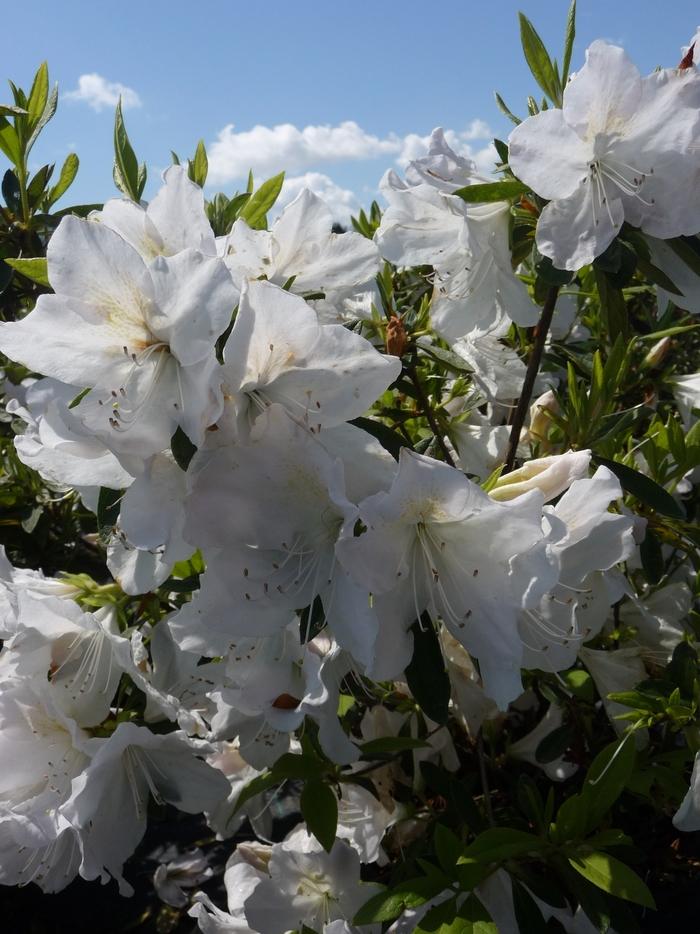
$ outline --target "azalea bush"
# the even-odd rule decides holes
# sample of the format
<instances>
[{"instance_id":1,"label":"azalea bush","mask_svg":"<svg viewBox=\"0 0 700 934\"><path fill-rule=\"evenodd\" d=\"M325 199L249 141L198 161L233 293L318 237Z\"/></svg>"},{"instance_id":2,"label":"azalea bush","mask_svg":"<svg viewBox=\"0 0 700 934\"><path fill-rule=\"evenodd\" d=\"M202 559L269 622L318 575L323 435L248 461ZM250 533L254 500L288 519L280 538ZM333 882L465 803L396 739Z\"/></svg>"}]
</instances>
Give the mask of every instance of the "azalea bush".
<instances>
[{"instance_id":1,"label":"azalea bush","mask_svg":"<svg viewBox=\"0 0 700 934\"><path fill-rule=\"evenodd\" d=\"M116 109L114 179L122 197L56 210L78 171L77 155L29 175L27 156L58 104L42 64L28 93L11 85L13 102L0 108L0 149L8 161L0 211L0 347L5 360L1 435L0 694L0 883L38 886L48 903L69 885L104 901L149 887L154 896L130 928L229 933L649 931L697 904L700 814L698 477L700 465L700 83L692 42L673 63L643 77L620 47L596 40L574 74L574 4L560 62L552 58L526 16L519 23L534 90L517 115L497 96L514 127L486 178L435 129L426 155L381 179L381 199L339 233L324 201L306 189L281 212L275 210L283 175L207 199L205 146L170 166L150 203L141 199L147 179ZM151 823L160 825L160 848L145 850ZM199 815L183 844L182 815Z\"/></svg>"}]
</instances>

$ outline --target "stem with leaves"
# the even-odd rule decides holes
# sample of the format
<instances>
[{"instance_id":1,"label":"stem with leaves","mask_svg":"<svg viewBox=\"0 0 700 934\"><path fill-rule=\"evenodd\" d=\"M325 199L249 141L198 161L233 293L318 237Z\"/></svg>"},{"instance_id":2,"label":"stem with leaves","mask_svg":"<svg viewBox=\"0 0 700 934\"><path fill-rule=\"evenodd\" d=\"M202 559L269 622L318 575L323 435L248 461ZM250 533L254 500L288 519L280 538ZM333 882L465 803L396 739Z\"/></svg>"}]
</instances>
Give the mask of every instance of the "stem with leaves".
<instances>
[{"instance_id":1,"label":"stem with leaves","mask_svg":"<svg viewBox=\"0 0 700 934\"><path fill-rule=\"evenodd\" d=\"M445 442L443 433L432 409L430 403L420 380L415 363L406 364L406 370L415 388L419 403L439 446L445 461L448 465L454 467L455 463Z\"/></svg>"}]
</instances>

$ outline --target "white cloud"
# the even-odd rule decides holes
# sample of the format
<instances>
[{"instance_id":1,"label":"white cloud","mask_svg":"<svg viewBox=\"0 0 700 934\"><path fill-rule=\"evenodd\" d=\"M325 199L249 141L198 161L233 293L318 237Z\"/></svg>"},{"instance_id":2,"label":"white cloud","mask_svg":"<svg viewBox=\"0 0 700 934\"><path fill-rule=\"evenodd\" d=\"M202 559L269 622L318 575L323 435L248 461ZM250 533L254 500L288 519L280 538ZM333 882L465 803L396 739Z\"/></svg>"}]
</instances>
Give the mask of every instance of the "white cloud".
<instances>
[{"instance_id":1,"label":"white cloud","mask_svg":"<svg viewBox=\"0 0 700 934\"><path fill-rule=\"evenodd\" d=\"M411 159L424 154L429 136L410 134L403 137L391 132L382 137L367 132L354 121L345 121L337 125L309 125L301 129L291 124L281 124L270 127L256 124L251 130L236 131L234 124L226 125L208 147L210 184L221 184L245 178L251 167L256 176L267 177L283 170L300 173L325 163L354 162L392 156L402 169ZM491 171L493 148L489 145L476 150L470 145L472 141L489 139L493 134L487 122L475 118L463 131L446 130L446 137L455 150L474 159L480 167Z\"/></svg>"},{"instance_id":2,"label":"white cloud","mask_svg":"<svg viewBox=\"0 0 700 934\"><path fill-rule=\"evenodd\" d=\"M335 220L345 226L349 225L350 216L359 212L360 204L354 192L339 186L327 175L316 172L308 172L302 175L286 178L279 197L274 207L274 214L278 213L297 196L302 189L308 188L325 201L332 213Z\"/></svg>"},{"instance_id":3,"label":"white cloud","mask_svg":"<svg viewBox=\"0 0 700 934\"><path fill-rule=\"evenodd\" d=\"M208 148L210 182L220 183L246 177L250 167L257 174L268 176L283 170L299 171L319 163L366 160L397 152L401 145L401 140L392 133L383 139L366 132L353 121L345 121L336 126L324 125L310 125L300 129L291 124L282 124L271 127L256 125L251 130L236 132L233 124L226 125L219 133L217 138Z\"/></svg>"},{"instance_id":4,"label":"white cloud","mask_svg":"<svg viewBox=\"0 0 700 934\"><path fill-rule=\"evenodd\" d=\"M77 88L64 94L65 99L85 102L94 110L98 112L105 108L115 108L121 96L123 110L140 107L142 103L138 93L133 89L119 82L113 82L109 81L97 73L82 74L78 80Z\"/></svg>"}]
</instances>

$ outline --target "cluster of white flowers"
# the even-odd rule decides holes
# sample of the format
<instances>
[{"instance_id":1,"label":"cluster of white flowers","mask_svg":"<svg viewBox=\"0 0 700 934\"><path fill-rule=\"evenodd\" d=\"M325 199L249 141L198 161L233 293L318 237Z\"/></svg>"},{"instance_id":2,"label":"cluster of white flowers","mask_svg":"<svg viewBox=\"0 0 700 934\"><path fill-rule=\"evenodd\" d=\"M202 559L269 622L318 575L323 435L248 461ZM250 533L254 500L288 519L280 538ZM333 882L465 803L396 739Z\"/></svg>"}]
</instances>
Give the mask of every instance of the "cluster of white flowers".
<instances>
[{"instance_id":1,"label":"cluster of white flowers","mask_svg":"<svg viewBox=\"0 0 700 934\"><path fill-rule=\"evenodd\" d=\"M115 199L86 219L64 217L48 245L48 273L52 289L22 321L0 324L0 351L42 376L8 409L27 425L16 441L17 455L56 488L73 488L95 512L103 489L119 491L118 514L108 545L108 567L126 594L139 595L167 585L176 564L200 552L206 568L192 599L151 627L123 629L113 608L85 611L70 584L3 566L1 587L0 744L3 756L0 881L58 891L75 877L114 879L128 892L122 868L144 834L149 797L205 816L222 837L233 832L232 811L241 785L298 747L298 730L312 721L325 756L352 771L365 741L412 731L412 716L373 705L354 734L338 718L344 678L402 682L414 652L414 622L435 625L451 680L453 711L471 734L522 694L522 668L559 672L583 658L594 678L614 690L613 654L583 647L605 627L612 605L632 591L619 565L635 558L645 523L622 509L620 482L606 466L592 470L590 451L570 451L532 459L524 435L521 468L479 485L503 459L509 432L504 415L521 390L525 367L501 339L512 325L532 326L540 311L511 265L508 201L473 204L454 192L486 181L434 131L427 155L381 183L387 206L373 241L353 232L334 234L329 210L311 191L303 191L266 231L238 219L226 237L213 236L200 189L179 165L166 170L162 189L147 206ZM510 139L510 168L534 193L549 201L537 223L537 247L560 268L577 270L607 248L625 220L657 240L695 232L700 223L700 78L694 68L640 77L621 49L596 41L565 90L563 110L546 110L518 125ZM228 913L199 894L192 910L203 931L280 933L302 927L339 934L376 889L360 880L361 863L381 862L383 833L403 818L393 790L405 777L396 761L374 776L380 801L358 784L342 784L336 842L328 853L302 827L276 845L239 845L227 866ZM404 447L396 460L359 419L402 377L402 359L376 341L375 284L384 259L400 267L431 267L431 327L472 372L474 392L456 412L442 459ZM450 733L436 726L426 747L412 754L456 766ZM128 684L147 698L141 721L125 716L120 696ZM616 660L635 684L644 674L639 648ZM513 756L532 757L534 738L513 748ZM659 619L653 608L636 602L641 619ZM185 463L179 449L184 439L193 456ZM678 387L698 394L696 377Z\"/></svg>"}]
</instances>

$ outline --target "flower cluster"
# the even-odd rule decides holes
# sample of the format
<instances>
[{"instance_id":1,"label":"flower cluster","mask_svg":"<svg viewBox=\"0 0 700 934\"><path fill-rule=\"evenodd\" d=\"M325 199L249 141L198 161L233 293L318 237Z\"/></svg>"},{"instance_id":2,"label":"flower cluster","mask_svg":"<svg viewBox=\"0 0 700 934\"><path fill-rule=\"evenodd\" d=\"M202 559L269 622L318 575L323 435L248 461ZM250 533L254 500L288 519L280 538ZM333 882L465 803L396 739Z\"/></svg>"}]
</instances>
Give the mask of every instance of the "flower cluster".
<instances>
[{"instance_id":1,"label":"flower cluster","mask_svg":"<svg viewBox=\"0 0 700 934\"><path fill-rule=\"evenodd\" d=\"M149 801L204 815L213 832L225 839L263 807L263 791L285 780L303 780L302 824L281 841L239 844L226 865L227 912L199 892L190 910L203 932L312 930L336 934L403 915L395 930L413 930L427 910L469 914L471 898L508 931L523 886L497 866L521 850L494 854L483 871L456 891L437 844L444 879L420 899L365 918L361 906L385 892L374 880L393 852L426 833L410 799L433 768L449 778L462 767L460 748L510 709L536 704L532 670L571 690L549 694L546 715L510 746L509 757L541 766L558 782L578 770L571 736L554 757L540 756L542 738L568 730L565 700L586 677L622 737L625 723L614 716L636 705L607 695L636 689L653 657L665 661L688 633L680 623L690 604L689 561L683 554L658 590L640 585L639 568L649 562L647 520L659 529L655 509L631 511L620 481L631 474L656 489L649 444L632 467L606 455L605 435L574 434L561 387L577 387L575 370L526 368L513 337L555 313L551 334L591 337L590 293L593 261L627 237L676 305L695 309L689 265L672 245L700 227L700 76L692 65L641 77L622 50L599 40L563 90L562 106L536 112L512 130L502 182L483 177L434 130L426 154L380 183L387 207L369 230L335 233L329 209L306 189L270 225L240 215L226 233L215 235L201 188L181 165L171 165L150 204L117 198L87 217L64 216L47 245L48 291L23 319L0 323L0 351L33 373L6 409L23 426L15 441L16 455L54 490L73 491L96 515L114 585L1 566L0 745L3 752L0 881L58 891L74 878L116 880L127 894L124 866L145 833ZM677 378L677 410L692 435L698 374ZM553 909L532 884L525 895L568 930L581 930L575 904ZM680 829L700 827L697 765L691 790L675 820ZM527 248L536 240L536 264L515 255L514 216L529 215ZM691 492L697 467L668 447L685 485L661 494ZM593 363L598 419L604 403L612 366ZM538 391L527 426L512 417L519 398L526 412L534 381ZM638 716L634 731L642 748L652 723ZM182 889L168 881L170 904L187 905Z\"/></svg>"}]
</instances>

